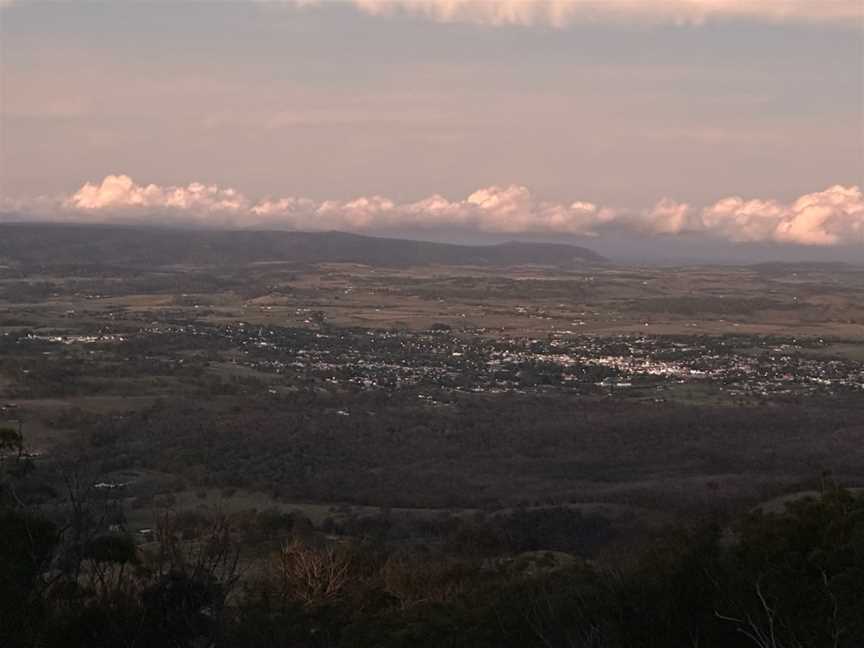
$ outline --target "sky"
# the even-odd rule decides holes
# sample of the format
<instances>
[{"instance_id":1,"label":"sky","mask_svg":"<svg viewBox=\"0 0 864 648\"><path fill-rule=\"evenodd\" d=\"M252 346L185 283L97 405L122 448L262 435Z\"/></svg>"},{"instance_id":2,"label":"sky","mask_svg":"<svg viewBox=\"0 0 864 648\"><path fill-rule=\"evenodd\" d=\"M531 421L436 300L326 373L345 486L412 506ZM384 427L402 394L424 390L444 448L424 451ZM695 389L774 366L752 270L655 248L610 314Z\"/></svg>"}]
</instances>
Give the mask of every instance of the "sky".
<instances>
[{"instance_id":1,"label":"sky","mask_svg":"<svg viewBox=\"0 0 864 648\"><path fill-rule=\"evenodd\" d=\"M864 256L864 7L860 0L310 0L204 2L0 0L0 211L4 220L52 220L340 230L447 240L574 240L608 250L613 240L654 255L732 254L743 249L820 258Z\"/></svg>"}]
</instances>

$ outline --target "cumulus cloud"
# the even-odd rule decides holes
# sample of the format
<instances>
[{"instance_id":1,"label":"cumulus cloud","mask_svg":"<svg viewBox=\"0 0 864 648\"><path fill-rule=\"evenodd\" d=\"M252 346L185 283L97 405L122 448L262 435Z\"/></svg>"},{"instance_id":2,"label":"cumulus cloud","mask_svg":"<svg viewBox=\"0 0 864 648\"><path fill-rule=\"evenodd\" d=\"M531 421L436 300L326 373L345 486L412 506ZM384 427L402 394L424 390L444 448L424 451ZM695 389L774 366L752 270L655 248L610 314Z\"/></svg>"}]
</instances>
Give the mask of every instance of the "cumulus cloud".
<instances>
[{"instance_id":1,"label":"cumulus cloud","mask_svg":"<svg viewBox=\"0 0 864 648\"><path fill-rule=\"evenodd\" d=\"M817 21L842 23L861 19L864 13L860 0L352 0L355 8L372 15L388 15L403 13L420 16L440 22L463 22L495 26L515 25L520 26L544 25L560 28L576 23L597 22L619 22L697 24L716 19L741 19L763 21ZM293 0L293 4L300 6L323 4L325 0Z\"/></svg>"},{"instance_id":2,"label":"cumulus cloud","mask_svg":"<svg viewBox=\"0 0 864 648\"><path fill-rule=\"evenodd\" d=\"M525 186L510 185L505 187L493 186L478 190L462 201L452 201L440 195L434 195L419 201L400 204L381 196L360 197L349 201L328 200L317 204L306 199L288 198L261 201L251 208L251 214L271 220L284 219L300 229L347 229L357 231L371 231L391 228L428 229L447 227L499 233L522 233L533 232L591 234L595 225L614 218L612 211L587 202L578 202L567 205L538 201Z\"/></svg>"},{"instance_id":3,"label":"cumulus cloud","mask_svg":"<svg viewBox=\"0 0 864 648\"><path fill-rule=\"evenodd\" d=\"M4 209L15 217L42 220L59 219L104 222L145 222L228 227L288 228L302 230L341 230L372 233L391 231L455 230L505 234L559 234L594 236L616 232L645 236L700 236L735 242L766 242L820 246L864 244L864 197L859 187L833 186L823 191L807 194L788 204L773 200L727 197L701 209L667 198L644 210L612 208L586 201L562 202L540 200L525 185L491 186L476 191L458 201L437 194L415 202L401 203L380 195L363 196L348 200L316 200L300 197L273 197L253 200L234 189L195 182L185 186L140 185L127 175L110 175L96 183L88 182L72 195L4 203Z\"/></svg>"},{"instance_id":4,"label":"cumulus cloud","mask_svg":"<svg viewBox=\"0 0 864 648\"><path fill-rule=\"evenodd\" d=\"M222 189L214 185L206 186L200 183L192 183L185 187L171 187L165 188L152 184L145 186L138 185L127 175L109 175L99 184L87 183L65 201L65 206L82 210L89 210L120 207L163 208L197 211L238 211L248 208L246 198L233 189Z\"/></svg>"},{"instance_id":5,"label":"cumulus cloud","mask_svg":"<svg viewBox=\"0 0 864 648\"><path fill-rule=\"evenodd\" d=\"M836 185L823 191L803 195L790 205L785 205L773 200L745 200L739 197L726 198L705 209L702 214L703 229L733 241L773 241L806 245L864 244L864 197L859 187L845 187Z\"/></svg>"},{"instance_id":6,"label":"cumulus cloud","mask_svg":"<svg viewBox=\"0 0 864 648\"><path fill-rule=\"evenodd\" d=\"M698 211L688 204L665 199L643 215L643 225L658 234L700 233L707 236L732 242L770 242L813 246L852 245L864 245L864 197L859 186L847 187L836 185L822 191L803 195L789 205L776 200L746 199L738 196L726 197Z\"/></svg>"},{"instance_id":7,"label":"cumulus cloud","mask_svg":"<svg viewBox=\"0 0 864 648\"><path fill-rule=\"evenodd\" d=\"M670 199L664 198L645 214L640 221L644 229L651 233L672 235L684 233L689 230L700 229L700 222L693 222L690 205L684 203L680 203Z\"/></svg>"},{"instance_id":8,"label":"cumulus cloud","mask_svg":"<svg viewBox=\"0 0 864 648\"><path fill-rule=\"evenodd\" d=\"M380 16L401 13L418 16L444 23L460 22L497 26L524 26L543 25L561 28L577 23L607 22L697 24L716 19L767 21L825 22L843 24L864 19L864 8L859 0L346 0L350 4L366 14ZM280 0L295 7L308 8L330 4L333 0ZM34 0L0 0L0 9L15 6L25 6ZM271 4L274 0L254 0L261 3Z\"/></svg>"}]
</instances>

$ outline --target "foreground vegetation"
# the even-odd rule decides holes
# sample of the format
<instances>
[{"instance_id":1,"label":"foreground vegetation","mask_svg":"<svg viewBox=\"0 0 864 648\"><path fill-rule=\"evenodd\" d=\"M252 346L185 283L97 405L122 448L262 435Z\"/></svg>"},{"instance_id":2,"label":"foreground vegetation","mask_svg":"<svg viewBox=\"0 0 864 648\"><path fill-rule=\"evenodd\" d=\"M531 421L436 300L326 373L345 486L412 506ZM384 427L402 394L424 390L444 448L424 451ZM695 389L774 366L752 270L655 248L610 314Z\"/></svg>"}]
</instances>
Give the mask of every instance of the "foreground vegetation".
<instances>
[{"instance_id":1,"label":"foreground vegetation","mask_svg":"<svg viewBox=\"0 0 864 648\"><path fill-rule=\"evenodd\" d=\"M2 532L0 547L0 646L140 646L271 646L275 647L408 646L668 647L673 646L856 647L864 640L864 499L827 481L818 495L793 499L779 512L755 510L729 522L707 518L667 531L619 562L585 560L561 551L527 551L512 527L466 523L453 529L445 544L384 542L372 529L358 530L351 541L324 533L300 517L263 512L243 517L170 514L163 516L150 542L138 545L126 531L110 497L85 496L70 474L63 503L40 482L15 430L2 431ZM558 519L524 513L522 529L547 524L540 537L564 541L579 529ZM107 533L104 521L118 515Z\"/></svg>"}]
</instances>

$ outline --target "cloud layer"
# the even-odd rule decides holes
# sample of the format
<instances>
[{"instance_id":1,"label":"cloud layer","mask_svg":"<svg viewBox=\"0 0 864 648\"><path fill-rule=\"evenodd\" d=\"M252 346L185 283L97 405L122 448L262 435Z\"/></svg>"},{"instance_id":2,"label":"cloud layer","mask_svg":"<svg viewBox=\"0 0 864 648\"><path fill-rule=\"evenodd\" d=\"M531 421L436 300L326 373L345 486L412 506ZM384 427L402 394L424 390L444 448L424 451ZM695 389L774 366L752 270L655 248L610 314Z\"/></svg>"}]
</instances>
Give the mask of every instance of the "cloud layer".
<instances>
[{"instance_id":1,"label":"cloud layer","mask_svg":"<svg viewBox=\"0 0 864 648\"><path fill-rule=\"evenodd\" d=\"M715 19L738 19L762 21L812 21L843 22L859 20L864 16L864 9L858 0L351 0L354 6L370 15L389 15L401 13L420 16L440 22L463 22L495 26L517 25L522 26L544 25L560 28L576 23L615 22L698 24ZM293 0L293 5L306 6L322 4L324 0Z\"/></svg>"},{"instance_id":2,"label":"cloud layer","mask_svg":"<svg viewBox=\"0 0 864 648\"><path fill-rule=\"evenodd\" d=\"M342 0L365 13L378 16L400 14L414 15L445 23L461 22L497 26L525 26L544 25L559 28L578 23L618 22L698 24L717 19L743 20L776 22L780 21L845 23L864 19L864 8L859 0ZM281 0L289 5L304 8L333 4L333 0ZM27 4L29 0L0 0L0 8ZM255 0L262 3L272 3L274 0Z\"/></svg>"},{"instance_id":3,"label":"cloud layer","mask_svg":"<svg viewBox=\"0 0 864 648\"><path fill-rule=\"evenodd\" d=\"M773 200L726 197L709 206L699 208L667 198L644 210L613 208L582 200L566 203L540 200L526 187L518 185L485 187L456 202L438 194L415 202L399 203L380 195L363 196L347 201L333 200L317 201L300 197L271 197L253 201L237 190L195 182L185 186L140 185L127 175L109 175L98 183L86 183L72 195L15 202L5 201L6 219L124 222L231 227L282 228L305 230L340 230L364 232L451 230L506 234L560 234L595 236L616 232L645 236L672 236L695 235L733 242L769 242L815 246L864 245L864 197L859 187L831 186L827 190L806 194L789 204Z\"/></svg>"}]
</instances>

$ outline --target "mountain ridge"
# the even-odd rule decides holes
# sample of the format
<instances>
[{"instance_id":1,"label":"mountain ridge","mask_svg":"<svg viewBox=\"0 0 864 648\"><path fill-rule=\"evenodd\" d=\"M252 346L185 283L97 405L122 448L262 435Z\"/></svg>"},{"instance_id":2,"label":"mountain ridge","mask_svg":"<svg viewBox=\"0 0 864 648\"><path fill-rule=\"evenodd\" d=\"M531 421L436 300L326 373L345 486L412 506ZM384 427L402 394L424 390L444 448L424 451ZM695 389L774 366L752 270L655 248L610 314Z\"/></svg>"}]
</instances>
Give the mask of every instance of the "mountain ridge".
<instances>
[{"instance_id":1,"label":"mountain ridge","mask_svg":"<svg viewBox=\"0 0 864 648\"><path fill-rule=\"evenodd\" d=\"M166 266L173 265L239 265L267 261L310 263L357 263L374 266L449 265L501 266L536 265L568 267L607 263L607 259L587 248L562 243L510 242L488 245L470 245L377 237L336 231L324 232L206 229L176 229L153 226L56 223L1 223L0 228L0 259L7 262L52 265L85 264Z\"/></svg>"}]
</instances>

